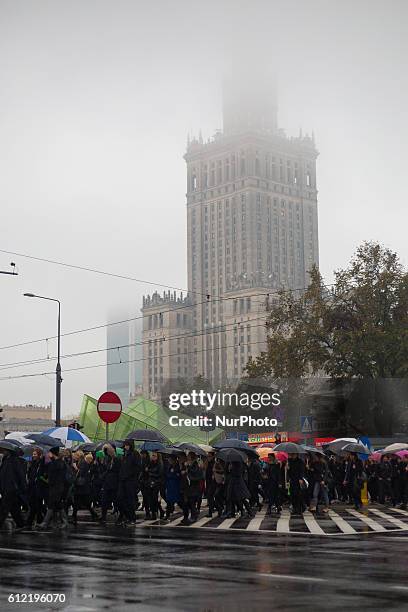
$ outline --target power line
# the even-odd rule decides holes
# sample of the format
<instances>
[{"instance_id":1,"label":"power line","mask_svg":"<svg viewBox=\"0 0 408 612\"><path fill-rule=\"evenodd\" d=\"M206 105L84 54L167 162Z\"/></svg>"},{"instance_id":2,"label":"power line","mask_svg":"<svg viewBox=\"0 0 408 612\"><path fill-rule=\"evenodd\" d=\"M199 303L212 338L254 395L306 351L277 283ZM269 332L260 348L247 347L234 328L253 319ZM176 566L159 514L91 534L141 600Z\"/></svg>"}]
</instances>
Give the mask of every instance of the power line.
<instances>
[{"instance_id":1,"label":"power line","mask_svg":"<svg viewBox=\"0 0 408 612\"><path fill-rule=\"evenodd\" d=\"M105 328L146 318L151 315L144 315L107 323L63 333L60 337L65 337L78 334ZM175 312L188 308L209 304L216 302L240 299L239 296L226 296L228 297L215 298L211 298L202 302L180 306L178 307L159 311L159 314L165 314L171 312ZM30 340L8 345L0 346L0 350L7 350L13 348L17 348L54 339L58 337L54 335L37 339ZM303 291L308 289L308 287L298 287L300 288L271 290L264 293L247 294L245 297L270 297L268 296L284 293L289 293L297 291ZM323 284L320 286L325 288L332 287L334 283L329 284Z\"/></svg>"},{"instance_id":2,"label":"power line","mask_svg":"<svg viewBox=\"0 0 408 612\"><path fill-rule=\"evenodd\" d=\"M98 364L67 369L64 370L64 374L68 373L109 366L141 362L151 359L150 355L149 357L130 360L125 361L114 364L115 363L107 364L109 363ZM1 377L0 381L5 381L51 375L56 373L51 371L52 372L45 372L29 374L25 374L7 377ZM203 349L195 350L182 353L176 353L164 355L161 358L166 358L176 356L182 356L201 353L205 352L210 349L205 348ZM236 344L217 347L211 349L212 352L241 346L241 342ZM245 346L264 344L266 343L266 339L261 341L245 343ZM259 327L264 327L264 325L258 325L256 326L252 326L252 329Z\"/></svg>"},{"instance_id":3,"label":"power line","mask_svg":"<svg viewBox=\"0 0 408 612\"><path fill-rule=\"evenodd\" d=\"M217 325L212 328L203 328L190 334L181 334L173 336L164 337L157 337L153 339L167 342L171 340L184 339L194 337L198 337L215 333L220 333L231 327L242 325L247 325L249 322L263 320L269 315L267 313L262 317L258 317L228 324ZM63 359L84 356L101 352L114 351L131 347L148 345L151 340L143 341L99 349L94 349L86 351L64 355L59 358ZM36 359L4 364L0 364L0 371L42 363L55 360L55 356L48 356L45 358ZM116 363L107 365L117 365ZM254 327L258 326L250 326Z\"/></svg>"}]
</instances>

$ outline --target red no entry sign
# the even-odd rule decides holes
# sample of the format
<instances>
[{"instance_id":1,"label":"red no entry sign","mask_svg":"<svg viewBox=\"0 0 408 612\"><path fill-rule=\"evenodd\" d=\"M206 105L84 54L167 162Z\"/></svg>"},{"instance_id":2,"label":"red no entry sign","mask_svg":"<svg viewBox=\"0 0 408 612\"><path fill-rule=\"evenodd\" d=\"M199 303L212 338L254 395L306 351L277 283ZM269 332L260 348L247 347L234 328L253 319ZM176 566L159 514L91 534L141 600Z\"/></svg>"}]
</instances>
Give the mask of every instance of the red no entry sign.
<instances>
[{"instance_id":1,"label":"red no entry sign","mask_svg":"<svg viewBox=\"0 0 408 612\"><path fill-rule=\"evenodd\" d=\"M102 421L106 423L112 423L116 421L120 416L122 411L122 406L121 401L118 395L113 392L107 391L100 396L97 407L98 414Z\"/></svg>"}]
</instances>

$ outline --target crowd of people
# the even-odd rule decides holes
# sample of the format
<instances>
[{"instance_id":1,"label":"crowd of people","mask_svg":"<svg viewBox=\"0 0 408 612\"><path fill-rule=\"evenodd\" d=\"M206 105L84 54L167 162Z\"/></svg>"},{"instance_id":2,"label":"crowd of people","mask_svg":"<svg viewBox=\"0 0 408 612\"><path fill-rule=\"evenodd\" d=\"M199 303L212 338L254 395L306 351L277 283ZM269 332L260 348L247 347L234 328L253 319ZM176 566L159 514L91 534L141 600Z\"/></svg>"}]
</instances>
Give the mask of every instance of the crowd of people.
<instances>
[{"instance_id":1,"label":"crowd of people","mask_svg":"<svg viewBox=\"0 0 408 612\"><path fill-rule=\"evenodd\" d=\"M122 456L118 456L114 445L106 442L101 456L94 452L73 451L55 446L44 452L40 447L35 449L29 462L11 450L1 450L0 483L0 530L10 514L17 529L27 528L46 529L52 524L62 528L77 524L79 510L87 510L91 519L105 525L114 519L116 525L129 526L136 525L136 511L143 511L145 519L169 521L176 511L184 513L181 524L189 525L199 518L203 497L207 500L206 515L229 518L240 516L253 517L264 505L267 514L279 515L285 505L295 515L300 515L307 509L313 512L327 513L330 504L340 502L353 505L357 510L362 506L361 491L366 482L371 501L406 508L408 501L408 456L383 455L378 463L369 458L363 462L355 452L342 455L317 453L291 454L283 458L280 453L271 452L261 461L253 451L241 460L225 461L217 451L203 453L178 449L168 449L165 453L140 451L135 448L133 439L124 441Z\"/></svg>"}]
</instances>

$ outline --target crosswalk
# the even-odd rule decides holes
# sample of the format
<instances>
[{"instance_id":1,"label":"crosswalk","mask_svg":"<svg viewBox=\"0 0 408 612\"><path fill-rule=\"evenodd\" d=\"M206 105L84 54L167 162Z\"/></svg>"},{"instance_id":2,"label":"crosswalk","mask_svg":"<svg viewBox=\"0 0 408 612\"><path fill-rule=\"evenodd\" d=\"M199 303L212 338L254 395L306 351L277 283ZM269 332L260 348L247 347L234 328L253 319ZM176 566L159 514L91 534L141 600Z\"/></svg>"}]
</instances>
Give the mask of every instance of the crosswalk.
<instances>
[{"instance_id":1,"label":"crosswalk","mask_svg":"<svg viewBox=\"0 0 408 612\"><path fill-rule=\"evenodd\" d=\"M202 510L196 522L186 526L182 524L183 518L182 513L174 513L169 520L144 520L141 515L137 521L137 527L154 527L166 529L170 528L200 530L235 530L241 532L287 534L298 534L320 536L335 536L408 531L408 511L380 506L369 506L358 511L349 507L337 506L335 510L330 508L327 514L317 514L306 511L301 515L292 516L288 509L284 508L280 515L267 515L264 508L253 517L241 517L227 518L215 516L208 518L206 507Z\"/></svg>"}]
</instances>

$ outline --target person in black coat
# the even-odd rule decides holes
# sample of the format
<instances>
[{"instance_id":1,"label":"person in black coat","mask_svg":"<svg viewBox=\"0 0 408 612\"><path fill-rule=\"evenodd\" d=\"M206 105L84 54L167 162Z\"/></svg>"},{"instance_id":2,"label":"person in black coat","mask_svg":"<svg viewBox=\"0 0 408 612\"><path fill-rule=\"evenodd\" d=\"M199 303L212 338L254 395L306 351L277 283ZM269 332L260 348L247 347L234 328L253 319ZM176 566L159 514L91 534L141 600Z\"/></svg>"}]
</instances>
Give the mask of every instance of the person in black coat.
<instances>
[{"instance_id":1,"label":"person in black coat","mask_svg":"<svg viewBox=\"0 0 408 612\"><path fill-rule=\"evenodd\" d=\"M147 479L146 490L147 506L146 511L148 516L155 520L157 519L157 514L160 510L160 517L164 519L164 512L159 503L159 493L164 481L164 469L161 457L158 453L152 451L149 465L147 468Z\"/></svg>"},{"instance_id":2,"label":"person in black coat","mask_svg":"<svg viewBox=\"0 0 408 612\"><path fill-rule=\"evenodd\" d=\"M258 510L261 510L262 505L260 504L259 497L259 487L262 481L261 470L259 459L251 456L249 460L248 471L248 486L250 494L250 505L252 508L257 507Z\"/></svg>"},{"instance_id":3,"label":"person in black coat","mask_svg":"<svg viewBox=\"0 0 408 612\"><path fill-rule=\"evenodd\" d=\"M74 461L73 466L76 473L74 485L73 510L72 520L74 525L77 526L77 514L79 509L87 509L90 513L93 519L97 519L97 514L92 506L92 483L91 478L92 474L91 470L91 466L93 462L93 456L89 452L85 457L83 451L78 451L73 455Z\"/></svg>"},{"instance_id":4,"label":"person in black coat","mask_svg":"<svg viewBox=\"0 0 408 612\"><path fill-rule=\"evenodd\" d=\"M350 499L352 499L356 510L360 509L362 505L361 496L361 489L363 485L363 464L356 454L349 453L344 483L347 489Z\"/></svg>"},{"instance_id":5,"label":"person in black coat","mask_svg":"<svg viewBox=\"0 0 408 612\"><path fill-rule=\"evenodd\" d=\"M104 469L102 473L101 506L102 512L100 521L105 524L108 510L113 506L115 509L117 502L117 495L119 483L119 475L121 467L121 460L116 456L116 452L114 446L110 444L106 444L103 446L104 458Z\"/></svg>"},{"instance_id":6,"label":"person in black coat","mask_svg":"<svg viewBox=\"0 0 408 612\"><path fill-rule=\"evenodd\" d=\"M288 473L290 492L290 499L292 506L292 514L303 514L304 506L302 494L302 490L304 486L304 481L305 467L301 458L295 453L290 453L288 456Z\"/></svg>"},{"instance_id":7,"label":"person in black coat","mask_svg":"<svg viewBox=\"0 0 408 612\"><path fill-rule=\"evenodd\" d=\"M0 491L1 495L0 514L0 529L2 528L5 520L10 513L16 524L17 528L22 528L24 525L24 520L21 513L21 502L26 500L26 476L19 458L15 452L7 450L2 450L3 458L0 468Z\"/></svg>"},{"instance_id":8,"label":"person in black coat","mask_svg":"<svg viewBox=\"0 0 408 612\"><path fill-rule=\"evenodd\" d=\"M208 507L208 512L207 516L212 517L215 506L215 500L216 484L213 471L215 462L215 452L209 452L205 470L205 488Z\"/></svg>"},{"instance_id":9,"label":"person in black coat","mask_svg":"<svg viewBox=\"0 0 408 612\"><path fill-rule=\"evenodd\" d=\"M35 448L32 455L32 459L29 465L27 473L27 494L29 506L29 512L26 522L26 527L31 527L35 521L39 525L44 518L45 512L45 504L47 489L47 469L41 448Z\"/></svg>"},{"instance_id":10,"label":"person in black coat","mask_svg":"<svg viewBox=\"0 0 408 612\"><path fill-rule=\"evenodd\" d=\"M54 447L49 450L48 455L50 460L47 467L48 483L48 489L47 512L42 523L36 526L40 529L46 529L54 515L59 515L64 528L68 526L68 522L64 504L64 496L66 489L66 464L60 456L60 451L59 447Z\"/></svg>"},{"instance_id":11,"label":"person in black coat","mask_svg":"<svg viewBox=\"0 0 408 612\"><path fill-rule=\"evenodd\" d=\"M268 504L267 514L270 515L272 511L272 507L276 507L276 512L280 513L282 509L281 505L282 503L282 473L281 466L277 460L274 453L268 453L268 464L264 470L265 486L266 497Z\"/></svg>"},{"instance_id":12,"label":"person in black coat","mask_svg":"<svg viewBox=\"0 0 408 612\"><path fill-rule=\"evenodd\" d=\"M140 454L134 448L134 442L131 438L124 441L124 453L119 474L118 498L119 516L117 522L118 525L130 526L135 524L136 520L136 493L140 477L141 463Z\"/></svg>"},{"instance_id":13,"label":"person in black coat","mask_svg":"<svg viewBox=\"0 0 408 612\"><path fill-rule=\"evenodd\" d=\"M243 516L244 512L244 506L249 516L252 516L252 512L249 504L250 494L244 478L245 467L243 463L237 462L231 462L227 470L226 489L226 497L228 517L231 518L235 516L235 507Z\"/></svg>"}]
</instances>

